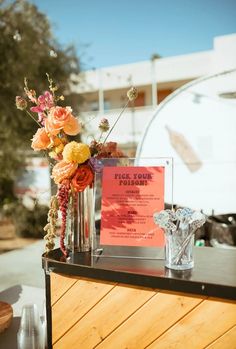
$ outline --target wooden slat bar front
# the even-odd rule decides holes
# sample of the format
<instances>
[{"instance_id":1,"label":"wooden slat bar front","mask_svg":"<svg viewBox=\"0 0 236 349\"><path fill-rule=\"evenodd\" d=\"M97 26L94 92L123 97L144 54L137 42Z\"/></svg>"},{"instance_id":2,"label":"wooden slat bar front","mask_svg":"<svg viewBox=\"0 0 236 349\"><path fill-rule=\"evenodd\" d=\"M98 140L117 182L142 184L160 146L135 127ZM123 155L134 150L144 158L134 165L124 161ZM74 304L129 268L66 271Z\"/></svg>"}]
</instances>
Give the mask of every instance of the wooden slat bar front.
<instances>
[{"instance_id":1,"label":"wooden slat bar front","mask_svg":"<svg viewBox=\"0 0 236 349\"><path fill-rule=\"evenodd\" d=\"M164 268L163 260L128 260L110 259L94 259L88 254L81 254L73 257L73 263L63 261L59 250L53 251L50 256L42 257L46 275L46 294L48 313L48 347L55 349L87 349L94 348L103 349L188 348L230 349L236 348L236 277L234 273L231 278L229 272L236 270L236 263L227 267L224 275L219 274L218 280L222 282L214 283L214 275L209 276L210 281L205 280L210 271L209 262L202 276L202 280L198 280L198 271L202 269L201 263L214 257L216 252L222 257L221 251L210 248L198 248L196 253L202 258L195 262L196 266L192 271L174 273ZM222 254L227 254L227 259L236 262L235 251L226 251Z\"/></svg>"}]
</instances>

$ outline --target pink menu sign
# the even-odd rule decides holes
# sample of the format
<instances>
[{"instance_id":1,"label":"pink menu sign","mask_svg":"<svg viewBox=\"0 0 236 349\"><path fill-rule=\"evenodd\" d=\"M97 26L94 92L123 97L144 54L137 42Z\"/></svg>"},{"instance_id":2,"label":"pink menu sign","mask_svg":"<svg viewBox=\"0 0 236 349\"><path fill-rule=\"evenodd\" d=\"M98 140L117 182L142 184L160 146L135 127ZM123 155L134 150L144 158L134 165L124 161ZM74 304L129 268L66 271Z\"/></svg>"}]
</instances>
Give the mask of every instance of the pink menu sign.
<instances>
[{"instance_id":1,"label":"pink menu sign","mask_svg":"<svg viewBox=\"0 0 236 349\"><path fill-rule=\"evenodd\" d=\"M100 243L102 245L136 246L149 247L164 246L164 238L163 231L154 224L153 217L153 213L164 209L164 167L137 167L105 167L103 171L102 184L101 222Z\"/></svg>"}]
</instances>

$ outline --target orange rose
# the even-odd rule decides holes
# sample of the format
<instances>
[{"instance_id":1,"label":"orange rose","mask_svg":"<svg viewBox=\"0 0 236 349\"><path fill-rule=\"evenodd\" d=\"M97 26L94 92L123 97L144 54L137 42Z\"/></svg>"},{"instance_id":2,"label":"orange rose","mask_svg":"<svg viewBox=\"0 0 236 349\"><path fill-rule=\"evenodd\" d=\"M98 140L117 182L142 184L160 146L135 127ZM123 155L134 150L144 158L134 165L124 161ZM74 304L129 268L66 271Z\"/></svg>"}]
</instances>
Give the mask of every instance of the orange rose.
<instances>
[{"instance_id":1,"label":"orange rose","mask_svg":"<svg viewBox=\"0 0 236 349\"><path fill-rule=\"evenodd\" d=\"M53 135L57 135L60 131L62 129L69 135L74 135L78 134L80 130L80 126L78 120L71 114L71 110L72 111L70 107L61 107L57 106L51 108L48 117L45 121L45 127L47 132Z\"/></svg>"},{"instance_id":2,"label":"orange rose","mask_svg":"<svg viewBox=\"0 0 236 349\"><path fill-rule=\"evenodd\" d=\"M72 177L74 174L76 170L78 165L75 163L67 163L67 162L63 160L59 162L53 167L52 173L52 177L54 180L56 184L57 184L61 183L64 179L68 179Z\"/></svg>"},{"instance_id":3,"label":"orange rose","mask_svg":"<svg viewBox=\"0 0 236 349\"><path fill-rule=\"evenodd\" d=\"M51 141L47 134L45 130L45 128L39 128L36 133L33 137L31 147L36 151L38 151L46 149L49 145Z\"/></svg>"},{"instance_id":4,"label":"orange rose","mask_svg":"<svg viewBox=\"0 0 236 349\"><path fill-rule=\"evenodd\" d=\"M79 122L75 117L71 115L71 116L68 122L63 128L64 132L68 135L74 136L78 134L80 132L81 128L81 126Z\"/></svg>"},{"instance_id":5,"label":"orange rose","mask_svg":"<svg viewBox=\"0 0 236 349\"><path fill-rule=\"evenodd\" d=\"M72 179L72 185L76 192L82 192L88 185L91 186L93 182L94 176L94 174L90 166L86 165L80 165L77 169L73 178Z\"/></svg>"},{"instance_id":6,"label":"orange rose","mask_svg":"<svg viewBox=\"0 0 236 349\"><path fill-rule=\"evenodd\" d=\"M44 123L46 131L51 135L52 135L56 136L60 131L62 129L58 128L59 129L54 128L53 124L51 123L50 123L49 119L45 119L45 123Z\"/></svg>"}]
</instances>

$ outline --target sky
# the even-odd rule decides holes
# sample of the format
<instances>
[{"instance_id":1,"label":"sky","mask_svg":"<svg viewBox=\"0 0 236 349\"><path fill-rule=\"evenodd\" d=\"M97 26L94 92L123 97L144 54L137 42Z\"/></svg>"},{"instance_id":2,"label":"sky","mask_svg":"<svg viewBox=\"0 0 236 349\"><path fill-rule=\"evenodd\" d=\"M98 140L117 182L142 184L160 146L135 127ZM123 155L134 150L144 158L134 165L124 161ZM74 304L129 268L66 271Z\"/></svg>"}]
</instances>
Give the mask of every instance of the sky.
<instances>
[{"instance_id":1,"label":"sky","mask_svg":"<svg viewBox=\"0 0 236 349\"><path fill-rule=\"evenodd\" d=\"M213 37L236 33L236 0L86 0L28 0L37 6L40 11L46 14L52 26L53 33L57 40L63 47L73 44L82 63L82 69L86 70L149 60L153 54L158 54L163 57L174 56L213 49Z\"/></svg>"}]
</instances>

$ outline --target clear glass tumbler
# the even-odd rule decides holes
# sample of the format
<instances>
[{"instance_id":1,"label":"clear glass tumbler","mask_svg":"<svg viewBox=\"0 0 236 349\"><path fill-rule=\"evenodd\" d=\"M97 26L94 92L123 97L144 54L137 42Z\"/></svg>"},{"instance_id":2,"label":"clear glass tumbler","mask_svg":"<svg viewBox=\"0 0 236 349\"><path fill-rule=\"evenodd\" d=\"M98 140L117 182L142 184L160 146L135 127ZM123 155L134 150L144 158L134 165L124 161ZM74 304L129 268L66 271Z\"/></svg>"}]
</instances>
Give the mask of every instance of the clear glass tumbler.
<instances>
[{"instance_id":1,"label":"clear glass tumbler","mask_svg":"<svg viewBox=\"0 0 236 349\"><path fill-rule=\"evenodd\" d=\"M180 270L184 270L193 268L194 264L193 252L194 240L194 233L189 233L188 229L183 229L179 228L176 232L172 234L168 233L165 234L165 266L171 269Z\"/></svg>"},{"instance_id":2,"label":"clear glass tumbler","mask_svg":"<svg viewBox=\"0 0 236 349\"><path fill-rule=\"evenodd\" d=\"M17 334L17 339L18 349L44 349L42 326L41 320L40 319L38 310L36 304L30 304L23 306L22 311L21 321L19 330Z\"/></svg>"}]
</instances>

